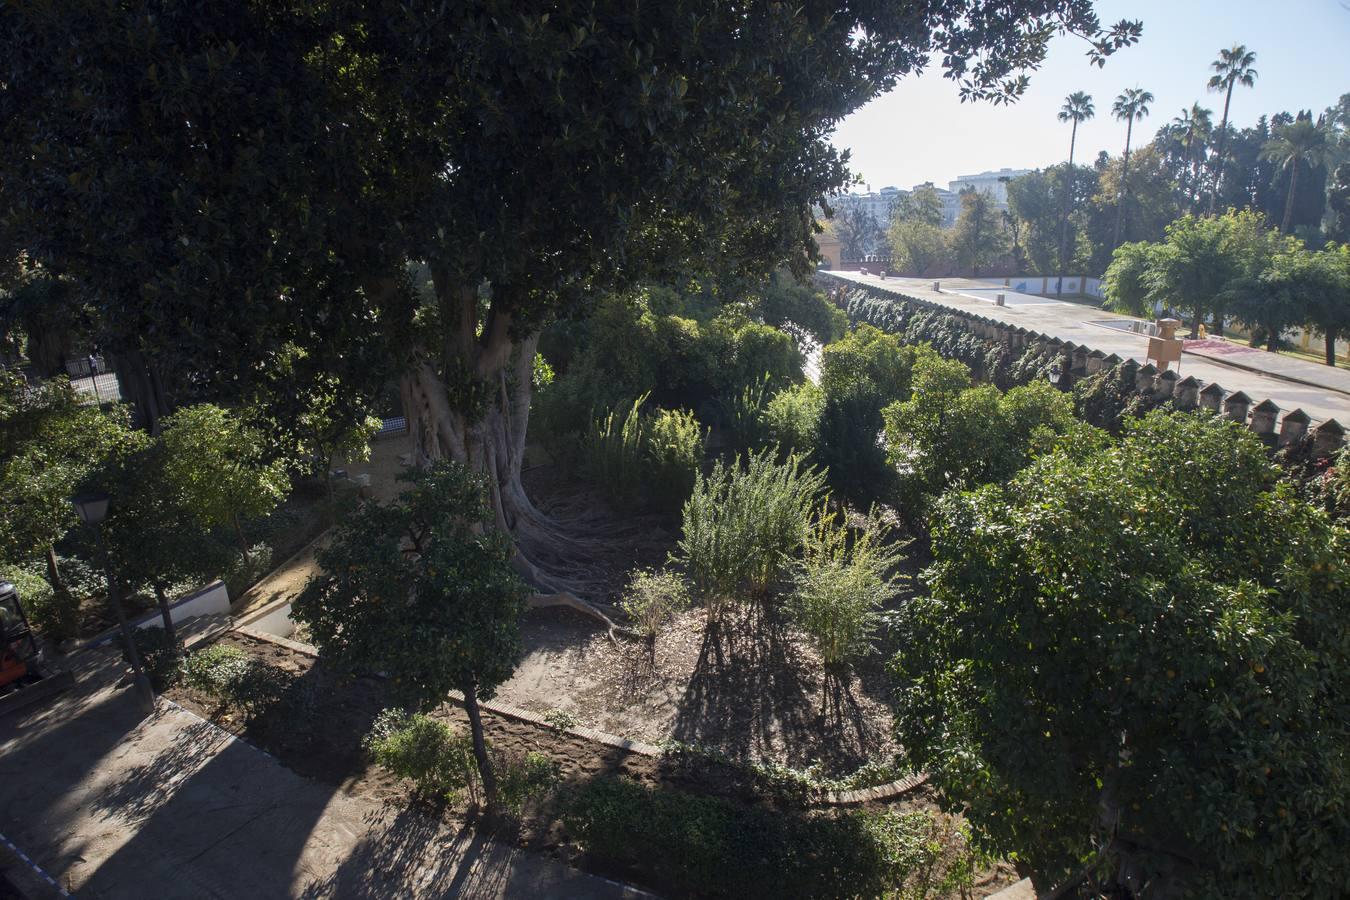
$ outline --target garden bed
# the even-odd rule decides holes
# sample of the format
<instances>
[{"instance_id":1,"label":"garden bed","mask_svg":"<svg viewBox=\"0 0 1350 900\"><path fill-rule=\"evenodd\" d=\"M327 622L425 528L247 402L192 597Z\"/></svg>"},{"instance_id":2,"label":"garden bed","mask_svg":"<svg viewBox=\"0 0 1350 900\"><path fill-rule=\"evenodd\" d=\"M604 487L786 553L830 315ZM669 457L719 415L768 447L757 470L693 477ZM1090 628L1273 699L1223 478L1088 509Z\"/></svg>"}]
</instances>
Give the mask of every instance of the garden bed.
<instances>
[{"instance_id":1,"label":"garden bed","mask_svg":"<svg viewBox=\"0 0 1350 900\"><path fill-rule=\"evenodd\" d=\"M848 677L846 689L825 697L823 669L816 654L771 611L757 604L732 609L719 632L709 633L702 609L684 612L658 636L652 656L642 642L613 642L593 621L567 609L530 610L521 622L526 651L512 678L497 692L500 701L541 713L559 709L588 727L655 744L672 741L703 746L742 761L776 762L802 769L818 761L829 775L843 775L870 761L890 759L897 749L891 734L891 714L885 702L889 684L879 659Z\"/></svg>"},{"instance_id":2,"label":"garden bed","mask_svg":"<svg viewBox=\"0 0 1350 900\"><path fill-rule=\"evenodd\" d=\"M337 786L352 795L406 806L411 785L372 765L360 742L379 712L390 703L387 684L376 678L340 678L313 658L289 648L231 632L218 640L296 676L286 704L249 720L236 709L223 709L213 699L181 684L170 689L165 696L264 749L298 773ZM584 784L600 776L618 776L649 788L678 790L757 808L791 808L797 804L785 794L768 791L752 770L697 753L673 753L651 756L630 752L555 729L488 713L483 717L487 741L502 758L520 758L529 752L543 753L557 765L564 785ZM604 862L587 859L559 822L557 812L545 803L528 805L509 839L585 867L624 875ZM885 805L891 810L932 811L936 805L931 791L924 786ZM990 867L977 878L977 896L985 895L1014 879L1010 866L1002 864ZM433 714L457 728L468 727L462 708L446 704ZM455 821L467 818L463 806L427 807L425 812Z\"/></svg>"}]
</instances>

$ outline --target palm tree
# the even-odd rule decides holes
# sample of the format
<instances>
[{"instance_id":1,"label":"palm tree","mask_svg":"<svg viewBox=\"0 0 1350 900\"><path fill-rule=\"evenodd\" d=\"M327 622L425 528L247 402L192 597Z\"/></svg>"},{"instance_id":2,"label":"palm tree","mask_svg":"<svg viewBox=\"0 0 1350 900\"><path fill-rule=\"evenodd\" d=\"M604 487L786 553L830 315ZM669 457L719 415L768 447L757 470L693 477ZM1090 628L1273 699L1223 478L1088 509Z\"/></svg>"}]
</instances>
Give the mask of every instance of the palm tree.
<instances>
[{"instance_id":1,"label":"palm tree","mask_svg":"<svg viewBox=\"0 0 1350 900\"><path fill-rule=\"evenodd\" d=\"M1171 129L1184 151L1185 158L1190 169L1186 193L1193 213L1201 195L1200 182L1200 171L1204 158L1206 145L1213 133L1212 111L1202 107L1197 101L1188 109L1183 109L1180 115L1172 120Z\"/></svg>"},{"instance_id":2,"label":"palm tree","mask_svg":"<svg viewBox=\"0 0 1350 900\"><path fill-rule=\"evenodd\" d=\"M1118 96L1113 103L1112 112L1116 120L1127 120L1127 135L1123 159L1120 187L1118 193L1118 208L1112 248L1119 247L1125 204L1128 197L1128 168L1130 155L1133 121L1147 117L1149 112L1148 104L1154 101L1154 94L1136 87L1127 89Z\"/></svg>"},{"instance_id":3,"label":"palm tree","mask_svg":"<svg viewBox=\"0 0 1350 900\"><path fill-rule=\"evenodd\" d=\"M1248 50L1244 45L1236 44L1228 49L1221 49L1219 57L1210 64L1214 73L1208 81L1209 91L1225 91L1225 100L1219 132L1217 151L1214 156L1215 161L1212 188L1207 211L1213 213L1224 161L1224 147L1226 140L1231 99L1234 87L1239 84L1249 88L1253 86L1258 74L1253 67L1256 56L1255 52Z\"/></svg>"},{"instance_id":4,"label":"palm tree","mask_svg":"<svg viewBox=\"0 0 1350 900\"><path fill-rule=\"evenodd\" d=\"M1328 152L1326 130L1319 124L1314 124L1310 118L1301 118L1280 129L1263 147L1260 154L1262 158L1276 163L1291 172L1281 230L1289 233L1298 178L1301 168L1306 165L1315 167L1323 162Z\"/></svg>"},{"instance_id":5,"label":"palm tree","mask_svg":"<svg viewBox=\"0 0 1350 900\"><path fill-rule=\"evenodd\" d=\"M1091 96L1081 91L1076 91L1066 97L1063 105L1057 115L1059 122L1072 122L1071 142L1065 181L1063 186L1064 198L1059 254L1060 262L1060 271L1057 284L1057 295L1062 295L1063 274L1067 268L1067 250L1068 228L1073 192L1072 187L1075 180L1073 165L1077 128L1079 123L1094 118L1095 109Z\"/></svg>"}]
</instances>

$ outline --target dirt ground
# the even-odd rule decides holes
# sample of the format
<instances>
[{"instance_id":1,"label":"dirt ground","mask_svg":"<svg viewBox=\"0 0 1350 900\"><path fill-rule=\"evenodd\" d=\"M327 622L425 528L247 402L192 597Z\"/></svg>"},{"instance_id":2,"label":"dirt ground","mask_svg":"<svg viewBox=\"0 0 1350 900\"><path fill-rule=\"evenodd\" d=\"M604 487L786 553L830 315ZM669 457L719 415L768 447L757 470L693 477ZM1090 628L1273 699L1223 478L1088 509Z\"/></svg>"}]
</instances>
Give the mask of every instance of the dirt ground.
<instances>
[{"instance_id":1,"label":"dirt ground","mask_svg":"<svg viewBox=\"0 0 1350 900\"><path fill-rule=\"evenodd\" d=\"M652 655L642 642L613 641L589 619L567 609L541 609L526 613L521 630L527 650L511 679L497 692L501 701L541 713L561 709L589 727L655 744L668 739L715 748L737 759L782 762L802 769L819 760L829 774L847 774L868 760L888 759L895 751L885 697L889 685L878 665L851 676L844 690L825 692L824 671L817 656L774 612L753 604L731 612L722 628L709 633L702 610L687 611L658 637Z\"/></svg>"}]
</instances>

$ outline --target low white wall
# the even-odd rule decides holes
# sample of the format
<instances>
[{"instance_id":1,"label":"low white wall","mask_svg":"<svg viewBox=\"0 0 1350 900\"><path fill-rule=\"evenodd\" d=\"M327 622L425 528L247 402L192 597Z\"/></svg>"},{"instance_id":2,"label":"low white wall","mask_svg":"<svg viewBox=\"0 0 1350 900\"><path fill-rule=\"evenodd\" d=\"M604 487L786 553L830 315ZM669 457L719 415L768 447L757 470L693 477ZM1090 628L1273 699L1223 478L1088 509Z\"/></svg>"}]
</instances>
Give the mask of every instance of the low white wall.
<instances>
[{"instance_id":1,"label":"low white wall","mask_svg":"<svg viewBox=\"0 0 1350 900\"><path fill-rule=\"evenodd\" d=\"M291 603L285 603L262 616L247 622L248 626L253 629L285 638L289 637L294 633L295 623L290 619Z\"/></svg>"},{"instance_id":2,"label":"low white wall","mask_svg":"<svg viewBox=\"0 0 1350 900\"><path fill-rule=\"evenodd\" d=\"M1058 292L1058 275L1027 275L1025 276L1012 276L1009 280L1010 289L1017 292L1035 295L1052 296ZM1070 295L1084 295L1100 299L1104 296L1100 279L1075 275L1065 275L1063 279L1063 293Z\"/></svg>"},{"instance_id":3,"label":"low white wall","mask_svg":"<svg viewBox=\"0 0 1350 900\"><path fill-rule=\"evenodd\" d=\"M170 618L176 624L204 615L218 614L228 616L230 611L228 592L223 581L217 580L170 604ZM159 609L155 608L130 621L131 626L137 628L163 628L163 621ZM111 640L118 631L114 628L87 642L85 646L94 647Z\"/></svg>"},{"instance_id":4,"label":"low white wall","mask_svg":"<svg viewBox=\"0 0 1350 900\"><path fill-rule=\"evenodd\" d=\"M228 592L223 581L217 580L196 591L170 604L170 617L175 624L203 615L215 614L228 615L230 608ZM162 617L157 609L143 615L132 623L138 628L153 627L163 627Z\"/></svg>"}]
</instances>

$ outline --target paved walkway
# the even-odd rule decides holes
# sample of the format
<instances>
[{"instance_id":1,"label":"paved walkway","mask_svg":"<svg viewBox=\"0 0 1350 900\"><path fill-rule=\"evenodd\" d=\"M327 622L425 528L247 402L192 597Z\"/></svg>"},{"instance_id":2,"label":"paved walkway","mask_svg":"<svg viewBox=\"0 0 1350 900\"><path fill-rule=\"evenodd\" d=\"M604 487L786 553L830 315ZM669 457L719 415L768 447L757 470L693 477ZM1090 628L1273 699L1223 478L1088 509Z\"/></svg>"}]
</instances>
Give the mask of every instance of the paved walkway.
<instances>
[{"instance_id":1,"label":"paved walkway","mask_svg":"<svg viewBox=\"0 0 1350 900\"><path fill-rule=\"evenodd\" d=\"M119 673L109 656L88 651L82 657L75 688L45 708L0 720L0 831L68 889L86 898L312 898L331 897L614 898L643 896L619 884L582 873L552 859L490 840L470 830L457 830L415 812L348 795L294 773L269 756L162 698L155 716L143 720L129 688L116 682Z\"/></svg>"},{"instance_id":2,"label":"paved walkway","mask_svg":"<svg viewBox=\"0 0 1350 900\"><path fill-rule=\"evenodd\" d=\"M856 272L830 272L837 277L1007 322L1112 354L1146 363L1147 336L1099 324L1106 322L1128 323L1134 319L1084 305L1011 292L985 282L968 279L942 279L942 293L932 291L933 280L889 277L884 282L874 275L864 276ZM1329 367L1261 350L1229 345L1235 350L1218 354L1212 346L1201 354L1188 349L1183 355L1178 372L1205 382L1216 382L1230 392L1242 390L1256 402L1269 398L1286 412L1300 407L1317 422L1333 418L1350 426L1350 370ZM1003 290L1007 306L995 306L994 295Z\"/></svg>"}]
</instances>

